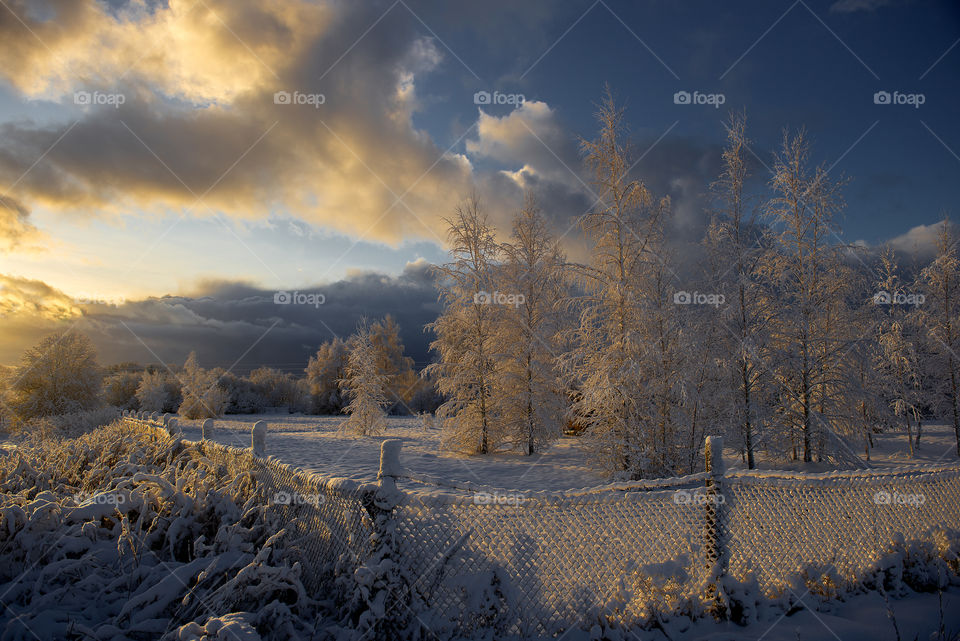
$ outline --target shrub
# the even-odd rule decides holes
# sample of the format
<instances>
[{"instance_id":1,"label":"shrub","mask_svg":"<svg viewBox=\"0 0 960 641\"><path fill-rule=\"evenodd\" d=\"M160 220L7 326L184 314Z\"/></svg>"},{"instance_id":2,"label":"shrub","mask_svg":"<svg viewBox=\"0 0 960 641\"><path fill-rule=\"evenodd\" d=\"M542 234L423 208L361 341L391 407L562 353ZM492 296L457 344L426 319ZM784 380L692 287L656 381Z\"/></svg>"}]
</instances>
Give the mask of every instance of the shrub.
<instances>
[{"instance_id":1,"label":"shrub","mask_svg":"<svg viewBox=\"0 0 960 641\"><path fill-rule=\"evenodd\" d=\"M76 412L95 408L100 402L99 396L102 380L93 345L88 337L77 333L66 332L46 337L22 356L21 363L14 373L7 403L15 421L23 421L31 418Z\"/></svg>"}]
</instances>

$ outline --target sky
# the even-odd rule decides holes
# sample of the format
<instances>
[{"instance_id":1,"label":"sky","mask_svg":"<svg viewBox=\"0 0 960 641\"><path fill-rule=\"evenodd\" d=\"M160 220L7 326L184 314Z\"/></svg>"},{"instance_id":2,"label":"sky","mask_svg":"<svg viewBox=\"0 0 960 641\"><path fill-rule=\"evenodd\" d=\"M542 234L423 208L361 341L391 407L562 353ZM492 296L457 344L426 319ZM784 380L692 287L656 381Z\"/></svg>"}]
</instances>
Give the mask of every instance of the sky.
<instances>
[{"instance_id":1,"label":"sky","mask_svg":"<svg viewBox=\"0 0 960 641\"><path fill-rule=\"evenodd\" d=\"M848 181L838 241L928 253L934 225L946 214L957 215L960 168L960 4L928 0L787 0L721 3L689 0L465 3L444 1L320 2L3 0L0 14L0 363L10 363L46 333L71 329L91 335L104 363L126 361L180 363L195 349L202 364L244 371L263 363L298 372L320 342L349 334L361 316L396 315L411 354L421 364L430 359L423 327L439 310L427 266L445 260L445 218L462 197L476 190L502 235L527 190L534 193L574 260L587 254L575 222L596 200L580 156L579 140L595 135L594 111L607 83L624 107L638 160L633 173L672 203L671 234L679 242L697 242L709 217L708 185L717 175L726 119L732 111L746 111L756 189L762 189L783 131L805 127L813 143L813 160Z\"/></svg>"}]
</instances>

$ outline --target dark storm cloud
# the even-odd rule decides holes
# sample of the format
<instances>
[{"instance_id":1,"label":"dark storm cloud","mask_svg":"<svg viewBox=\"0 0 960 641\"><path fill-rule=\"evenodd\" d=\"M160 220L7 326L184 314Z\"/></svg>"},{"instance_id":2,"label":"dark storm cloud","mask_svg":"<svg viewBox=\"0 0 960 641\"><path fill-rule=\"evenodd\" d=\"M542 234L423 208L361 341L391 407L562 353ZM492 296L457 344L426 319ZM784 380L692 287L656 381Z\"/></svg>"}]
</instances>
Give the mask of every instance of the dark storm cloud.
<instances>
[{"instance_id":1,"label":"dark storm cloud","mask_svg":"<svg viewBox=\"0 0 960 641\"><path fill-rule=\"evenodd\" d=\"M102 364L127 361L181 364L190 351L196 351L203 367L234 367L241 373L264 363L299 373L320 344L337 336L348 338L362 316L374 319L390 314L399 322L407 353L421 364L428 360L429 335L422 328L438 315L437 294L424 261L412 263L397 277L371 273L357 274L336 282L299 290L299 295L323 295L320 305L275 302L276 291L238 282L206 281L190 294L121 302L77 302L41 282L29 281L5 283L12 293L16 287L19 309L1 324L13 323L25 346L37 341L43 334L70 327L89 335L97 345ZM30 335L29 308L55 310L59 315L46 314ZM20 353L2 353L3 361L14 361Z\"/></svg>"}]
</instances>

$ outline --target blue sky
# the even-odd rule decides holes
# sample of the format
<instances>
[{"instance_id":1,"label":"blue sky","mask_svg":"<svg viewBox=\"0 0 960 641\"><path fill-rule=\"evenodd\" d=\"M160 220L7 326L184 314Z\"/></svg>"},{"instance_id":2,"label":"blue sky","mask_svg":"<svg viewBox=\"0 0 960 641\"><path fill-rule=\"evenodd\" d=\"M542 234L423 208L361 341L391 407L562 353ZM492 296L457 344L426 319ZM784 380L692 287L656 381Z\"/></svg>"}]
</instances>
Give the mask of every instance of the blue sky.
<instances>
[{"instance_id":1,"label":"blue sky","mask_svg":"<svg viewBox=\"0 0 960 641\"><path fill-rule=\"evenodd\" d=\"M626 108L638 155L637 176L674 202L673 232L683 241L696 242L709 215L704 194L717 171L724 121L731 110L745 109L756 158L754 188L760 191L783 128L806 127L813 142L813 160L848 178L842 240L876 245L891 240L903 249L929 247L932 226L945 213L957 214L960 135L956 106L960 103L960 8L956 3L918 0L849 0L716 3L703 1L469 3L400 0L340 4L290 0L263 5L241 2L19 1L0 9L0 250L0 321L9 336L0 358L7 361L40 333L79 321L97 324L101 349L112 358L152 358L116 345L115 315L82 302L89 299L127 300L119 309L161 358L179 359L189 346L135 303L172 295L181 307L199 296L230 296L237 283L261 293L361 282L372 271L411 284L423 265L443 260L444 216L473 188L481 194L501 231L527 188L535 192L575 259L585 252L572 223L593 203L588 178L580 163L577 142L595 132L594 106L607 82ZM215 319L193 310L176 321L190 327L242 321L252 340L273 321L263 309L249 319L228 304ZM335 319L327 318L290 337L289 353L308 353ZM346 330L358 315L390 312L376 299L359 298L335 320ZM477 91L524 96L524 104L476 105ZM276 103L276 92L323 96L322 105ZM675 93L722 96L723 105L674 103ZM877 91L900 97L911 104L875 104ZM81 94L105 97L100 104L82 104Z\"/></svg>"}]
</instances>

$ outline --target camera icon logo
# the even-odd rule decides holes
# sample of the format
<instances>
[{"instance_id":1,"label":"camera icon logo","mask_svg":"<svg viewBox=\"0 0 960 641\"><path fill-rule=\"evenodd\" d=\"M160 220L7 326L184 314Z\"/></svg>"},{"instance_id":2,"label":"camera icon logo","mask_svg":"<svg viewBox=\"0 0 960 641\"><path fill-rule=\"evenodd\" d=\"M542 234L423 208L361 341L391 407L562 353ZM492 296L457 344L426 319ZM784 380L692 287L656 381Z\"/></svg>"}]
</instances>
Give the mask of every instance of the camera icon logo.
<instances>
[{"instance_id":1,"label":"camera icon logo","mask_svg":"<svg viewBox=\"0 0 960 641\"><path fill-rule=\"evenodd\" d=\"M91 92L85 91L78 91L74 93L74 103L78 105L90 105L92 100Z\"/></svg>"},{"instance_id":2,"label":"camera icon logo","mask_svg":"<svg viewBox=\"0 0 960 641\"><path fill-rule=\"evenodd\" d=\"M286 305L292 303L292 298L289 292L283 291L279 291L274 293L274 303L279 304Z\"/></svg>"},{"instance_id":3,"label":"camera icon logo","mask_svg":"<svg viewBox=\"0 0 960 641\"><path fill-rule=\"evenodd\" d=\"M875 504L880 505L890 505L892 501L892 497L890 493L886 491L878 491L873 498Z\"/></svg>"},{"instance_id":4,"label":"camera icon logo","mask_svg":"<svg viewBox=\"0 0 960 641\"><path fill-rule=\"evenodd\" d=\"M290 92L284 91L279 91L274 93L273 100L275 104L282 105L291 104L292 98Z\"/></svg>"},{"instance_id":5,"label":"camera icon logo","mask_svg":"<svg viewBox=\"0 0 960 641\"><path fill-rule=\"evenodd\" d=\"M274 494L274 503L281 505L291 505L291 495L287 492L282 491Z\"/></svg>"},{"instance_id":6,"label":"camera icon logo","mask_svg":"<svg viewBox=\"0 0 960 641\"><path fill-rule=\"evenodd\" d=\"M674 304L678 304L687 305L692 303L692 297L690 293L685 291L679 291L674 294L673 298Z\"/></svg>"},{"instance_id":7,"label":"camera icon logo","mask_svg":"<svg viewBox=\"0 0 960 641\"><path fill-rule=\"evenodd\" d=\"M883 105L891 104L891 94L886 91L879 91L875 92L873 98L874 104Z\"/></svg>"},{"instance_id":8,"label":"camera icon logo","mask_svg":"<svg viewBox=\"0 0 960 641\"><path fill-rule=\"evenodd\" d=\"M892 304L892 298L890 293L886 291L879 291L874 295L873 299L874 305L888 305Z\"/></svg>"},{"instance_id":9,"label":"camera icon logo","mask_svg":"<svg viewBox=\"0 0 960 641\"><path fill-rule=\"evenodd\" d=\"M479 291L474 296L474 304L490 304L492 301L492 295L485 291Z\"/></svg>"},{"instance_id":10,"label":"camera icon logo","mask_svg":"<svg viewBox=\"0 0 960 641\"><path fill-rule=\"evenodd\" d=\"M492 103L492 98L490 92L486 91L479 91L474 94L474 103L478 105L488 105Z\"/></svg>"},{"instance_id":11,"label":"camera icon logo","mask_svg":"<svg viewBox=\"0 0 960 641\"><path fill-rule=\"evenodd\" d=\"M691 100L692 98L690 93L686 91L679 91L673 94L673 102L678 105L686 105L691 104Z\"/></svg>"}]
</instances>

